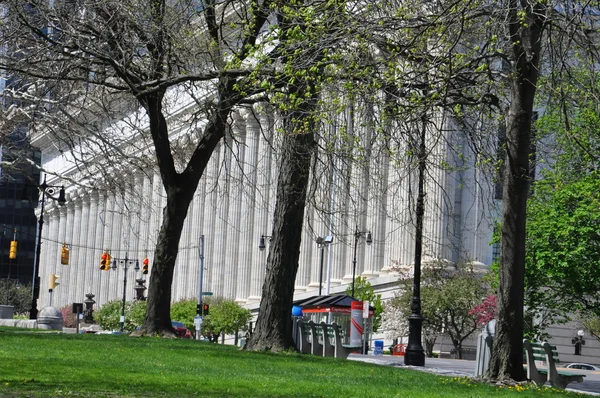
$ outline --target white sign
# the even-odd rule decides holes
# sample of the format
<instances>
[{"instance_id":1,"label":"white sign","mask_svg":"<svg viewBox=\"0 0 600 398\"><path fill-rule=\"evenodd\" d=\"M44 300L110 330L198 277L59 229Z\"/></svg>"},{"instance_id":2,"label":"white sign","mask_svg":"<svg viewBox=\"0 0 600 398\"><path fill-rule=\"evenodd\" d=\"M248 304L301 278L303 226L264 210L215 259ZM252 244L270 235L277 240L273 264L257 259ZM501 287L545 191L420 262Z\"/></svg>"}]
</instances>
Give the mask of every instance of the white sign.
<instances>
[{"instance_id":1,"label":"white sign","mask_svg":"<svg viewBox=\"0 0 600 398\"><path fill-rule=\"evenodd\" d=\"M369 316L369 301L363 301L363 318L368 318Z\"/></svg>"},{"instance_id":2,"label":"white sign","mask_svg":"<svg viewBox=\"0 0 600 398\"><path fill-rule=\"evenodd\" d=\"M202 321L202 317L200 316L196 316L194 317L194 321L195 329L197 330L201 330Z\"/></svg>"}]
</instances>

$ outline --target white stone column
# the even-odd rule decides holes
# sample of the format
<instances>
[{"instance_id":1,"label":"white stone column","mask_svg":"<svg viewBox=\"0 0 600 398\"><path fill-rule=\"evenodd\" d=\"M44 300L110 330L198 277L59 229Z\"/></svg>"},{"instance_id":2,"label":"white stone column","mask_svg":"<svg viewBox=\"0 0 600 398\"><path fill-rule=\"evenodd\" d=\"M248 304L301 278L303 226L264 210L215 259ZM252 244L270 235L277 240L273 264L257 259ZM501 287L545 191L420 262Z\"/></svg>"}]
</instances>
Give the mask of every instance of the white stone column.
<instances>
[{"instance_id":1,"label":"white stone column","mask_svg":"<svg viewBox=\"0 0 600 398\"><path fill-rule=\"evenodd\" d=\"M100 272L99 267L101 240L97 239L96 235L98 228L99 221L98 216L98 197L97 192L87 192L84 198L84 210L82 216L82 222L85 227L85 232L83 233L82 248L82 257L81 266L84 270L82 283L84 298L87 293L99 294L96 292L97 286L95 282L98 278Z\"/></svg>"},{"instance_id":2,"label":"white stone column","mask_svg":"<svg viewBox=\"0 0 600 398\"><path fill-rule=\"evenodd\" d=\"M244 185L250 189L244 189L242 198L244 205L244 211L241 217L239 243L239 258L237 266L236 300L245 303L249 295L250 290L252 267L255 261L254 253L259 251L257 249L259 236L254 232L257 207L257 168L259 144L261 133L260 128L255 109L241 113L245 120L245 129L246 141L245 160L243 163L243 171Z\"/></svg>"},{"instance_id":3,"label":"white stone column","mask_svg":"<svg viewBox=\"0 0 600 398\"><path fill-rule=\"evenodd\" d=\"M206 228L204 221L204 213L206 190L206 180L203 176L200 181L193 200L191 204L191 213L188 217L191 227L189 242L188 244L190 248L189 277L188 283L187 298L193 297L197 297L199 290L200 262L200 239L201 235L205 235L205 231L210 231L210 228Z\"/></svg>"},{"instance_id":4,"label":"white stone column","mask_svg":"<svg viewBox=\"0 0 600 398\"><path fill-rule=\"evenodd\" d=\"M242 203L244 195L244 189L247 185L247 176L244 175L244 169L246 162L247 134L245 116L239 112L234 113L233 133L236 144L232 147L233 155L233 159L231 167L231 178L230 185L231 199L229 221L227 257L227 267L225 271L226 275L232 275L235 277L227 277L226 282L225 296L232 299L237 297L236 289L238 284L239 273L238 271L245 258L239 255L247 249L241 246L241 232L242 228L247 228L247 218L248 212L242 210Z\"/></svg>"},{"instance_id":5,"label":"white stone column","mask_svg":"<svg viewBox=\"0 0 600 398\"><path fill-rule=\"evenodd\" d=\"M295 291L318 290L319 277L318 274L319 269L318 256L315 258L315 249L317 246L312 228L309 224L308 220L312 221L315 220L315 213L314 208L308 201L305 210L304 221L304 225L302 233L302 238L300 250L299 265L295 283Z\"/></svg>"},{"instance_id":6,"label":"white stone column","mask_svg":"<svg viewBox=\"0 0 600 398\"><path fill-rule=\"evenodd\" d=\"M71 245L69 265L62 266L70 268L71 274L71 291L70 296L73 302L77 302L82 303L84 299L84 287L85 282L83 276L85 268L85 262L83 256L82 244L84 241L81 234L85 234L85 229L81 228L89 225L89 208L83 204L83 197L79 194L73 198L74 212L73 234L70 242L66 243ZM83 227L82 223L86 224Z\"/></svg>"},{"instance_id":7,"label":"white stone column","mask_svg":"<svg viewBox=\"0 0 600 398\"><path fill-rule=\"evenodd\" d=\"M137 205L138 223L139 226L138 243L139 258L140 256L143 262L144 257L149 259L149 273L143 276L147 281L150 275L150 270L152 266L153 256L155 247L153 243L150 239L151 230L153 230L157 227L152 223L152 213L153 213L151 200L153 196L153 179L144 173L141 177L141 194L140 199Z\"/></svg>"},{"instance_id":8,"label":"white stone column","mask_svg":"<svg viewBox=\"0 0 600 398\"><path fill-rule=\"evenodd\" d=\"M221 170L219 176L219 203L216 210L218 214L215 225L214 256L213 280L214 294L220 296L225 296L225 289L226 281L230 278L235 278L235 275L228 275L225 271L228 267L227 245L229 240L228 233L229 216L231 187L231 177L230 173L232 168L231 152L230 149L233 143L230 134L225 138L226 144L221 147L222 153L222 157Z\"/></svg>"},{"instance_id":9,"label":"white stone column","mask_svg":"<svg viewBox=\"0 0 600 398\"><path fill-rule=\"evenodd\" d=\"M387 138L380 138L372 149L372 155L370 161L370 166L372 170L371 177L372 183L371 183L369 207L369 228L372 232L373 243L366 257L366 263L367 267L363 273L366 277L371 277L379 275L380 271L389 265L389 260L386 255L387 232L386 227L386 222L388 211L387 201L389 192L387 183L389 175L389 157L388 153L389 143ZM388 135L391 128L388 123L387 129ZM374 123L371 119L370 126Z\"/></svg>"},{"instance_id":10,"label":"white stone column","mask_svg":"<svg viewBox=\"0 0 600 398\"><path fill-rule=\"evenodd\" d=\"M51 261L51 254L57 245L56 240L58 236L60 223L61 223L60 212L56 206L48 206L44 216L44 225L42 231L41 249L39 265L40 265L39 273L40 279L40 294L38 302L38 310L50 305L49 288L48 282L50 274L59 274L60 269L56 264ZM58 307L56 296L53 291L52 306ZM36 224L36 233L38 230L39 224Z\"/></svg>"},{"instance_id":11,"label":"white stone column","mask_svg":"<svg viewBox=\"0 0 600 398\"><path fill-rule=\"evenodd\" d=\"M222 143L220 142L215 149L207 166L204 175L206 182L206 191L204 213L205 224L207 227L205 235L205 270L203 276L203 281L204 289L218 295L216 287L213 283L213 275L215 271L216 263L215 259L217 251L216 246L219 244L216 237L217 233L216 229L218 205L220 198L217 190L220 165L221 163L221 150Z\"/></svg>"},{"instance_id":12,"label":"white stone column","mask_svg":"<svg viewBox=\"0 0 600 398\"><path fill-rule=\"evenodd\" d=\"M102 199L103 204L101 213L99 226L102 232L97 232L97 236L102 238L102 246L103 248L97 257L98 265L100 261L102 253L106 250L111 256L115 256L116 254L112 247L112 237L113 233L112 228L114 212L114 196L106 194ZM100 305L114 299L112 286L114 286L117 281L113 274L112 268L107 271L100 271L100 288L97 301Z\"/></svg>"},{"instance_id":13,"label":"white stone column","mask_svg":"<svg viewBox=\"0 0 600 398\"><path fill-rule=\"evenodd\" d=\"M119 193L111 196L113 201L113 213L112 222L109 229L110 233L111 243L110 249L113 257L113 261L116 260L117 269L109 271L111 275L110 295L111 299L118 299L122 298L123 288L124 264L120 260L124 260L129 248L126 242L125 224L126 220L123 213L123 196ZM131 270L127 272L131 275Z\"/></svg>"},{"instance_id":14,"label":"white stone column","mask_svg":"<svg viewBox=\"0 0 600 398\"><path fill-rule=\"evenodd\" d=\"M72 203L70 203L70 197L67 195L67 204L59 208L61 223L56 244L54 246L51 250L49 261L58 270L54 274L58 274L62 277L59 279L60 285L53 293L53 306L59 308L69 304L69 293L71 289L70 270L68 266L65 268L61 268L60 261L60 248L65 241L71 241L74 222L74 207Z\"/></svg>"},{"instance_id":15,"label":"white stone column","mask_svg":"<svg viewBox=\"0 0 600 398\"><path fill-rule=\"evenodd\" d=\"M268 251L269 239L265 238L266 249L261 252L258 248L259 240L261 235L270 236L272 231L270 222L273 212L270 204L272 196L272 189L276 189L277 179L273 179L274 172L273 169L277 169L277 160L273 157L272 145L274 138L274 118L270 115L264 112L259 112L259 124L262 138L259 142L257 169L257 181L256 188L257 192L255 224L254 232L255 240L252 246L255 254L252 265L249 301L256 301L260 300L265 273Z\"/></svg>"}]
</instances>

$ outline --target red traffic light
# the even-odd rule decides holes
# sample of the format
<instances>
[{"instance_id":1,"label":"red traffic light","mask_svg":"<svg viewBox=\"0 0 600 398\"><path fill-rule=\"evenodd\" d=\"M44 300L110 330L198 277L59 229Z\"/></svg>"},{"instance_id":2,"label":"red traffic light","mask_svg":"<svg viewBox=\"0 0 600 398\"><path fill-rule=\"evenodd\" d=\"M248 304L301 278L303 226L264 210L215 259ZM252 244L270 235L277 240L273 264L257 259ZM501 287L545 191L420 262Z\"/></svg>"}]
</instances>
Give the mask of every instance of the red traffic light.
<instances>
[{"instance_id":1,"label":"red traffic light","mask_svg":"<svg viewBox=\"0 0 600 398\"><path fill-rule=\"evenodd\" d=\"M209 314L209 304L203 304L203 315L205 316Z\"/></svg>"}]
</instances>

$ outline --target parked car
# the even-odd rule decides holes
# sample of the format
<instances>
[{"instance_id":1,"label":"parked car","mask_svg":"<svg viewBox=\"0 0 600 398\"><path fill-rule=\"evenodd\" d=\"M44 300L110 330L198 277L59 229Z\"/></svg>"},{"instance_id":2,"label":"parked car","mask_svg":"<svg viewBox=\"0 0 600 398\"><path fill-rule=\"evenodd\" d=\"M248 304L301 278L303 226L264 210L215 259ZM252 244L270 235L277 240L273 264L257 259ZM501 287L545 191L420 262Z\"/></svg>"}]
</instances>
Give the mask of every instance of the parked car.
<instances>
[{"instance_id":1,"label":"parked car","mask_svg":"<svg viewBox=\"0 0 600 398\"><path fill-rule=\"evenodd\" d=\"M191 339L192 337L191 333L185 326L182 322L174 321L172 321L172 326L175 331L179 337Z\"/></svg>"},{"instance_id":2,"label":"parked car","mask_svg":"<svg viewBox=\"0 0 600 398\"><path fill-rule=\"evenodd\" d=\"M568 365L567 364L566 368L573 369L589 370L596 371L600 371L600 366L582 363L572 363Z\"/></svg>"}]
</instances>

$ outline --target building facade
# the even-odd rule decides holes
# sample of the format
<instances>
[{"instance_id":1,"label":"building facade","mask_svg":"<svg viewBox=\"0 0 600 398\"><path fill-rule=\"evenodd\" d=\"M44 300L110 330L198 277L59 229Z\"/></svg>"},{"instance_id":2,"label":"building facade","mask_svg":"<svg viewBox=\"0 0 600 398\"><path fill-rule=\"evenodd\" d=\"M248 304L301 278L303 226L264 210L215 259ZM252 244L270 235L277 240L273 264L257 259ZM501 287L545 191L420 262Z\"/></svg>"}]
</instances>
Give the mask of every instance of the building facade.
<instances>
[{"instance_id":1,"label":"building facade","mask_svg":"<svg viewBox=\"0 0 600 398\"><path fill-rule=\"evenodd\" d=\"M309 205L304 218L303 235L295 292L297 297L317 295L321 279L323 293L343 291L352 280L352 274L366 276L377 290L390 297L399 274L411 269L414 253L414 212L416 169L408 161L400 167L385 149L390 143L378 139L367 115L354 109L323 122L319 140L332 139L342 130L355 137L367 154L359 165L354 165L345 158L321 151L313 173ZM262 106L234 110L230 132L212 156L190 207L180 243L173 284L173 301L196 297L199 291L200 255L204 255L203 291L235 300L256 309L260 299L271 232L278 168L279 117ZM60 285L53 293L52 303L55 307L83 301L86 293L93 293L99 305L121 297L124 289L128 300L135 297L134 280L143 276L135 273L134 263L149 257L150 267L166 199L157 169L122 173L121 184L117 190L83 189L67 182L77 180L77 172L64 153L41 135L33 140L42 149L42 161L50 185L66 185L67 201L65 206L47 202L40 263L41 291L38 307L42 308L51 301L45 282L50 274L60 275ZM437 133L429 132L431 144L427 179L424 252L425 260L475 261L482 266L492 264L493 249L490 245L494 215L493 186L479 176L475 157L464 143L465 137L446 120L436 122ZM106 251L117 261L116 270L99 270L101 254ZM62 244L70 246L70 264L59 263ZM334 241L321 249L316 240L331 235ZM124 286L124 258L129 261L128 284ZM368 246L364 238L369 230L374 241ZM260 236L265 236L266 251L259 248ZM201 235L204 239L204 253L199 252ZM434 139L440 131L444 139Z\"/></svg>"}]
</instances>

